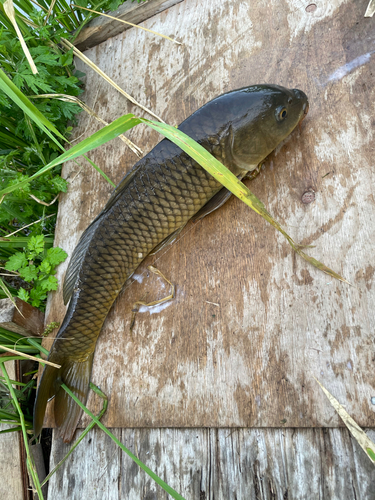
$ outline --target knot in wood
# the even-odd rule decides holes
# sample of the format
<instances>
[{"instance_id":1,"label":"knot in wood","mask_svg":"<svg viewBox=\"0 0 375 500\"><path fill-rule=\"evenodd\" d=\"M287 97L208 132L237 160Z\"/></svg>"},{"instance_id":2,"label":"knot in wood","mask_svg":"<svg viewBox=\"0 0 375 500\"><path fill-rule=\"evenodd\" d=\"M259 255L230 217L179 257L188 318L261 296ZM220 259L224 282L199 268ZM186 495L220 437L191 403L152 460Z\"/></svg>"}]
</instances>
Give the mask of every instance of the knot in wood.
<instances>
[{"instance_id":1,"label":"knot in wood","mask_svg":"<svg viewBox=\"0 0 375 500\"><path fill-rule=\"evenodd\" d=\"M312 190L308 190L302 195L301 200L304 204L308 204L314 201L315 199L315 192Z\"/></svg>"}]
</instances>

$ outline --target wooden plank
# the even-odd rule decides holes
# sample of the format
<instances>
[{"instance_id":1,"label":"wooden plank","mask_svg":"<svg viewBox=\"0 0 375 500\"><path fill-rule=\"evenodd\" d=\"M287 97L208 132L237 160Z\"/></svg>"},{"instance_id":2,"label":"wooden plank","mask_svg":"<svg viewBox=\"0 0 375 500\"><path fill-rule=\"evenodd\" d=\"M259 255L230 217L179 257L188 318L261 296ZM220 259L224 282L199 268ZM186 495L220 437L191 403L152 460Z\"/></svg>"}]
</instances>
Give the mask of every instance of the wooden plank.
<instances>
[{"instance_id":1,"label":"wooden plank","mask_svg":"<svg viewBox=\"0 0 375 500\"><path fill-rule=\"evenodd\" d=\"M20 436L20 432L13 432L0 435L0 498L3 500L20 500L24 498L23 483L21 469ZM10 378L14 379L16 378L14 361L4 363ZM0 423L0 430L5 430L11 426L4 424Z\"/></svg>"},{"instance_id":2,"label":"wooden plank","mask_svg":"<svg viewBox=\"0 0 375 500\"><path fill-rule=\"evenodd\" d=\"M44 331L44 313L38 309L27 303L15 296L14 301L8 298L0 300L0 327L22 335L28 336L32 335L41 336Z\"/></svg>"},{"instance_id":3,"label":"wooden plank","mask_svg":"<svg viewBox=\"0 0 375 500\"><path fill-rule=\"evenodd\" d=\"M113 427L279 427L281 422L294 427L342 426L314 380L316 375L361 426L375 426L373 364L373 347L375 284L372 258L375 241L373 183L374 154L372 134L375 94L372 46L375 35L363 13L364 1L322 1L313 12L293 0L254 5L233 0L188 1L179 4L144 23L149 29L160 30L162 26L184 42L183 48L132 29L85 53L119 84L172 125L179 122L204 103L224 91L264 81L304 89L310 98L310 111L302 127L267 159L265 171L250 186L297 242L317 246L308 251L354 283L353 288L334 281L293 255L284 238L236 199L198 224L189 224L175 245L146 261L110 312L97 346L92 379L111 397L105 423ZM63 174L70 182L69 192L61 197L56 240L70 255L83 230L104 205L112 189L88 166L78 173L76 165L65 165ZM128 111L139 113L95 74L77 62L77 66L87 74L85 101L108 121ZM117 182L137 160L118 139L89 156ZM157 309L151 309L138 315L132 337L128 334L132 305L147 293L150 300L164 296L168 292L162 280L147 273L146 266L152 262L177 286L176 299ZM160 140L159 135L139 126L129 136L147 152ZM47 321L61 321L65 311L60 292L51 299ZM81 139L99 128L91 118L82 113L75 137ZM306 191L315 193L315 201L306 205L301 199ZM88 404L96 412L100 403L91 393ZM57 274L61 279L67 266L62 264ZM122 57L132 46L131 57Z\"/></svg>"},{"instance_id":4,"label":"wooden plank","mask_svg":"<svg viewBox=\"0 0 375 500\"><path fill-rule=\"evenodd\" d=\"M331 500L374 500L375 468L346 429L114 429L115 436L148 466L186 499L217 500L293 500L310 499ZM101 431L94 429L68 459L66 466L60 469L50 480L48 499L72 499L89 498L93 500L143 499L162 500L170 498ZM51 454L51 467L64 457L70 447L54 439ZM368 434L375 440L375 432L373 428Z\"/></svg>"},{"instance_id":5,"label":"wooden plank","mask_svg":"<svg viewBox=\"0 0 375 500\"><path fill-rule=\"evenodd\" d=\"M95 46L110 38L115 36L132 27L131 26L103 16L94 19L84 28L80 32L75 41L75 45L82 51ZM136 2L132 2L129 0L122 4L116 11L107 13L110 15L133 24L140 24L144 21L182 1L183 0L147 0L140 3Z\"/></svg>"}]
</instances>

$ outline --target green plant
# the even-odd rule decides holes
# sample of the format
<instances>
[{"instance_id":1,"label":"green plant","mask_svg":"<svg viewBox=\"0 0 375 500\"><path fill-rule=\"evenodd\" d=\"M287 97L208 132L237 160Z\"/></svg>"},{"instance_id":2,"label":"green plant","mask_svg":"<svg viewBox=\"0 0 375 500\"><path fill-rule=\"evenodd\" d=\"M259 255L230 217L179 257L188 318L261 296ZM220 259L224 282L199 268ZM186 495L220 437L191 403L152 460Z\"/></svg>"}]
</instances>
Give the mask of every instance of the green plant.
<instances>
[{"instance_id":1,"label":"green plant","mask_svg":"<svg viewBox=\"0 0 375 500\"><path fill-rule=\"evenodd\" d=\"M15 273L26 282L30 284L29 288L21 287L17 292L18 297L36 307L40 307L47 296L47 292L53 290L57 290L58 283L55 275L55 267L66 259L67 253L59 247L44 249L44 239L43 235L37 235L30 238L26 247L23 252L17 252L11 256L5 265L5 269Z\"/></svg>"}]
</instances>

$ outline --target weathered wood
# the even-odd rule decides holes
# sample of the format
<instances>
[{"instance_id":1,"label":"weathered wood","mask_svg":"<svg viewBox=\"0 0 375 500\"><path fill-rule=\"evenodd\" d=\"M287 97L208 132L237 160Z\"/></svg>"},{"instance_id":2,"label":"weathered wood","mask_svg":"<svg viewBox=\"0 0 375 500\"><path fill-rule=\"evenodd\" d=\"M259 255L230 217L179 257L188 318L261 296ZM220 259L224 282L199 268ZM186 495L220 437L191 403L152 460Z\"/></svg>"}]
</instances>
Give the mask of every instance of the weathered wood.
<instances>
[{"instance_id":1,"label":"weathered wood","mask_svg":"<svg viewBox=\"0 0 375 500\"><path fill-rule=\"evenodd\" d=\"M1 500L20 500L24 499L23 481L21 471L20 432L13 432L0 435L0 496ZM4 363L10 378L14 379L16 378L14 361ZM5 430L11 426L4 424L0 424L0 430Z\"/></svg>"},{"instance_id":2,"label":"weathered wood","mask_svg":"<svg viewBox=\"0 0 375 500\"><path fill-rule=\"evenodd\" d=\"M115 36L132 27L131 26L100 15L92 21L84 28L81 31L74 42L77 48L82 51L95 46L110 38ZM150 0L139 3L128 0L115 11L107 13L112 16L137 25L163 11L182 1L183 0Z\"/></svg>"},{"instance_id":3,"label":"weathered wood","mask_svg":"<svg viewBox=\"0 0 375 500\"><path fill-rule=\"evenodd\" d=\"M8 298L0 300L0 327L22 335L28 336L33 335L41 336L44 331L44 313L31 305L16 297L14 300L15 302Z\"/></svg>"},{"instance_id":4,"label":"weathered wood","mask_svg":"<svg viewBox=\"0 0 375 500\"><path fill-rule=\"evenodd\" d=\"M235 198L200 223L188 225L177 242L159 255L147 259L109 314L96 350L92 379L111 397L105 423L113 427L270 427L285 424L292 427L342 426L312 376L317 376L362 427L374 425L373 335L375 324L373 305L375 297L373 247L375 243L373 183L374 154L372 134L375 93L372 47L375 35L370 20L363 18L364 1L321 1L314 12L293 0L253 4L231 0L188 0L145 22L145 26L159 31L162 26L184 42L183 48L132 29L85 53L112 78L169 123L178 123L200 106L221 92L251 84L269 82L304 89L310 98L310 113L301 127L266 162L266 169L250 186L297 242L317 246L307 251L335 269L356 285L352 287L336 282L295 256L281 235ZM70 182L69 192L61 197L56 240L70 255L82 231L104 206L112 189L90 167L77 174L77 165L65 165L64 174ZM86 72L86 102L108 121L128 111L139 113L89 69L78 63L78 68ZM137 160L118 139L89 155L116 182ZM167 290L161 279L147 273L146 266L153 262L177 287L176 300L137 315L132 338L129 333L132 304L147 294L148 301L164 296ZM130 137L148 152L161 137L139 126ZM65 312L60 292L50 302L48 321L61 321ZM81 114L76 138L91 134L98 127L91 117ZM314 190L315 201L305 205L301 199L305 192ZM88 404L96 412L100 403L91 393ZM59 269L60 279L67 268L65 263ZM131 46L131 57L124 56Z\"/></svg>"},{"instance_id":5,"label":"weathered wood","mask_svg":"<svg viewBox=\"0 0 375 500\"><path fill-rule=\"evenodd\" d=\"M116 437L158 475L188 500L300 500L304 499L337 500L375 500L375 469L364 453L346 429L117 429L113 429ZM171 498L155 483L101 431L94 429L93 433L89 434L69 458L66 466L60 469L50 480L48 499L72 500L84 498L95 500L139 499L166 500ZM59 440L53 440L51 455L51 467L61 460L70 448ZM369 430L369 436L375 440L375 430Z\"/></svg>"}]
</instances>

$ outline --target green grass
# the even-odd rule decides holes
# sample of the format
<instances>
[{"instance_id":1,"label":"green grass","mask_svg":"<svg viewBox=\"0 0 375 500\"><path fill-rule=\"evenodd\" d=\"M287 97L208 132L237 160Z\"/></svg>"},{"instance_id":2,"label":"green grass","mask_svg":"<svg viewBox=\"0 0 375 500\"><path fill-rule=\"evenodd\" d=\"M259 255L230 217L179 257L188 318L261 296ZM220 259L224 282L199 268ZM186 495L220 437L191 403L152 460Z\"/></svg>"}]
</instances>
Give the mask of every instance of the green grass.
<instances>
[{"instance_id":1,"label":"green grass","mask_svg":"<svg viewBox=\"0 0 375 500\"><path fill-rule=\"evenodd\" d=\"M57 202L53 203L59 193L68 191L68 182L61 178L61 163L33 178L35 173L58 157L68 139L81 108L75 103L52 98L32 99L36 94L62 94L77 97L84 91L80 78L85 75L74 69L72 50L67 50L60 45L61 36L72 41L78 34L79 30L97 14L73 7L64 0L57 0L47 20L50 3L40 0L38 9L31 0L13 0L15 20L37 69L37 74L33 73L19 39L14 24L7 16L4 6L5 0L0 1L0 191L12 189L6 197L0 196L0 267L6 267L6 263L13 254L27 248L31 238L37 236L43 237L45 249L52 246L57 212ZM80 0L80 6L102 11L115 9L124 1L120 0L93 1ZM18 290L22 283L1 275L0 298L19 294ZM44 309L45 298L32 281L28 301ZM92 161L88 160L113 186L112 181ZM21 298L28 298L26 293ZM26 178L30 181L22 183Z\"/></svg>"}]
</instances>

